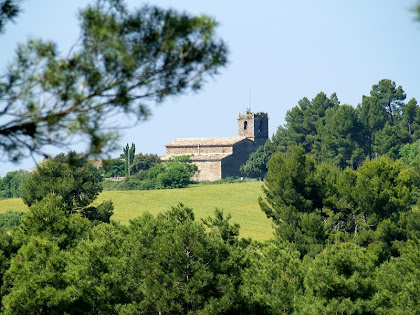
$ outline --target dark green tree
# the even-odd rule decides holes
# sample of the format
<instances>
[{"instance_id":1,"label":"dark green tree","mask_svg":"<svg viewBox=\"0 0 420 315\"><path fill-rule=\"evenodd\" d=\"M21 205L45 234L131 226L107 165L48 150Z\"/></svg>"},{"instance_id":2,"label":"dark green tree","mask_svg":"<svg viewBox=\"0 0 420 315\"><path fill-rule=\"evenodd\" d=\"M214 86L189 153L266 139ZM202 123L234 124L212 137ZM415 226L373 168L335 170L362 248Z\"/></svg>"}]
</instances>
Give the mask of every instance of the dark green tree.
<instances>
[{"instance_id":1,"label":"dark green tree","mask_svg":"<svg viewBox=\"0 0 420 315\"><path fill-rule=\"evenodd\" d=\"M131 302L134 298L128 288L135 285L128 271L132 262L128 262L126 258L126 253L123 246L125 239L128 235L128 228L114 223L112 224L103 224L96 226L92 229L91 236L80 241L71 253L66 273L68 280L75 288L74 303L77 307L77 312L87 314L116 314L122 306ZM69 308L67 312L71 313L75 311Z\"/></svg>"},{"instance_id":2,"label":"dark green tree","mask_svg":"<svg viewBox=\"0 0 420 315\"><path fill-rule=\"evenodd\" d=\"M183 188L187 186L192 183L192 178L196 173L198 171L198 167L191 162L190 156L179 156L171 158L164 165L163 171L156 175L156 183L155 188L159 189L172 188Z\"/></svg>"},{"instance_id":3,"label":"dark green tree","mask_svg":"<svg viewBox=\"0 0 420 315\"><path fill-rule=\"evenodd\" d=\"M304 122L304 115L307 109L310 105L309 99L305 97L298 102L298 105L287 111L285 119L286 123L284 127L280 126L277 131L273 138L273 142L279 147L280 151L285 152L288 147L304 143L306 135L310 132Z\"/></svg>"},{"instance_id":4,"label":"dark green tree","mask_svg":"<svg viewBox=\"0 0 420 315\"><path fill-rule=\"evenodd\" d=\"M404 91L401 86L396 86L395 82L388 79L382 79L379 83L372 86L370 93L370 97L375 98L379 102L379 106L384 109L386 116L387 121L392 125L394 125L401 115L402 109L405 105L404 102L406 95Z\"/></svg>"},{"instance_id":5,"label":"dark green tree","mask_svg":"<svg viewBox=\"0 0 420 315\"><path fill-rule=\"evenodd\" d=\"M286 123L285 126L281 126L273 137L273 141L278 147L280 152L284 152L289 148L296 145L302 146L305 150L306 153L313 153L317 158L320 154L321 146L320 131L323 127L325 123L325 117L327 109L338 106L339 102L335 93L331 95L331 99L328 98L324 92L319 92L312 101L305 97L298 102L298 106L294 107L286 113L285 119Z\"/></svg>"},{"instance_id":6,"label":"dark green tree","mask_svg":"<svg viewBox=\"0 0 420 315\"><path fill-rule=\"evenodd\" d=\"M123 160L119 158L114 158L116 159L109 159L103 160L102 165L102 169L101 167L100 171L104 178L116 177L123 177L125 174L125 164Z\"/></svg>"},{"instance_id":7,"label":"dark green tree","mask_svg":"<svg viewBox=\"0 0 420 315\"><path fill-rule=\"evenodd\" d=\"M95 207L89 206L103 189L100 182L101 177L97 169L84 157L76 154L73 152L68 155L61 154L54 158L46 160L38 165L37 171L34 171L22 187L22 198L25 204L31 206L37 202L41 201L46 196L51 193L55 194L63 199L65 210L70 213L80 212L85 216L89 218L106 217L105 222L109 222L109 218L113 213L113 203L105 202L99 207ZM102 212L96 214L93 212Z\"/></svg>"},{"instance_id":8,"label":"dark green tree","mask_svg":"<svg viewBox=\"0 0 420 315\"><path fill-rule=\"evenodd\" d=\"M400 125L391 125L390 123L386 122L385 126L380 130L376 133L374 142L373 147L373 151L379 156L387 156L393 159L399 159L399 152L402 146L406 143L412 142L410 137L408 133L403 130Z\"/></svg>"},{"instance_id":9,"label":"dark green tree","mask_svg":"<svg viewBox=\"0 0 420 315\"><path fill-rule=\"evenodd\" d=\"M53 242L62 249L66 249L74 247L81 239L88 236L89 230L89 221L78 214L68 212L64 199L60 196L49 193L41 201L36 203L31 206L29 211L22 219L21 228L24 234L24 239L29 240L34 237L39 237Z\"/></svg>"},{"instance_id":10,"label":"dark green tree","mask_svg":"<svg viewBox=\"0 0 420 315\"><path fill-rule=\"evenodd\" d=\"M375 301L378 306L377 314L416 314L420 307L420 250L419 239L404 242L399 242L397 246L399 253L398 257L394 257L390 260L385 262L380 266L375 274L376 280L377 292L375 296Z\"/></svg>"},{"instance_id":11,"label":"dark green tree","mask_svg":"<svg viewBox=\"0 0 420 315\"><path fill-rule=\"evenodd\" d=\"M399 226L401 218L406 218L417 201L418 174L400 161L393 161L385 156L372 161L367 161L356 170L348 169L340 172L336 178L332 180L329 186L333 188L323 192L323 211L328 232L332 241L341 240L352 241L365 246L377 241L384 243L390 249L393 241L405 239L404 233ZM392 250L382 254L386 256L391 254ZM415 217L410 218L415 223ZM407 229L407 226L402 229Z\"/></svg>"},{"instance_id":12,"label":"dark green tree","mask_svg":"<svg viewBox=\"0 0 420 315\"><path fill-rule=\"evenodd\" d=\"M415 98L413 98L402 108L402 116L401 129L408 134L410 142L420 139L420 109Z\"/></svg>"},{"instance_id":13,"label":"dark green tree","mask_svg":"<svg viewBox=\"0 0 420 315\"><path fill-rule=\"evenodd\" d=\"M16 254L22 245L22 240L19 236L18 228L14 227L8 230L8 226L13 225L17 222L12 222L8 221L0 230L0 298L4 297L8 285L4 283L4 276L7 270L9 269L11 260ZM9 214L7 219L11 219ZM16 215L13 215L15 218L16 220ZM3 220L3 224L5 223ZM20 217L19 222L20 224Z\"/></svg>"},{"instance_id":14,"label":"dark green tree","mask_svg":"<svg viewBox=\"0 0 420 315\"><path fill-rule=\"evenodd\" d=\"M132 300L121 308L125 313L203 313L220 314L232 312L239 305L240 297L238 290L241 280L241 271L245 266L240 254L244 249L239 247L237 241L232 242L232 238L223 239L218 229L207 232L204 224L197 222L191 209L181 204L155 218L147 214L133 221L129 227L129 234L125 237L124 250L127 254L127 263L120 266L128 266L127 270L130 280L127 284ZM225 224L220 224L224 231Z\"/></svg>"},{"instance_id":15,"label":"dark green tree","mask_svg":"<svg viewBox=\"0 0 420 315\"><path fill-rule=\"evenodd\" d=\"M160 163L160 159L158 155L156 154L146 154L140 153L135 155L133 162L131 166L131 170L132 174L135 174L142 170L146 171L156 164Z\"/></svg>"},{"instance_id":16,"label":"dark green tree","mask_svg":"<svg viewBox=\"0 0 420 315\"><path fill-rule=\"evenodd\" d=\"M81 37L69 53L61 56L53 42L32 39L17 48L17 55L15 60L0 77L0 148L10 160L18 160L30 153L45 154L45 145L66 146L74 140L84 139L89 145L89 153L99 153L107 145L112 146L116 137L115 128L110 128L110 120L115 121L115 115L126 115L139 121L148 117L150 104L163 102L169 97L200 89L206 77L215 75L227 62L227 46L214 35L218 22L207 16L195 16L150 6L130 11L122 0L100 0L79 12Z\"/></svg>"},{"instance_id":17,"label":"dark green tree","mask_svg":"<svg viewBox=\"0 0 420 315\"><path fill-rule=\"evenodd\" d=\"M385 126L385 116L383 108L381 108L379 102L375 98L371 98L367 96L363 96L361 106L360 103L358 107L359 115L359 120L363 126L365 144L366 142L365 149L367 156L371 159L375 157L375 152L373 151L373 147L375 140L376 133L380 130Z\"/></svg>"},{"instance_id":18,"label":"dark green tree","mask_svg":"<svg viewBox=\"0 0 420 315\"><path fill-rule=\"evenodd\" d=\"M356 201L356 206L361 213L366 217L366 224L376 227L378 223L386 219L398 220L399 214L409 210L417 203L417 191L418 175L412 170L399 161L393 161L388 158L382 158L372 161L368 161L361 167L357 170L357 179L355 184L352 188L352 200Z\"/></svg>"},{"instance_id":19,"label":"dark green tree","mask_svg":"<svg viewBox=\"0 0 420 315\"><path fill-rule=\"evenodd\" d=\"M120 156L124 159L125 175L125 176L129 177L131 172L131 166L133 162L135 154L135 145L133 142L131 146L127 143L125 147L123 147L123 154Z\"/></svg>"},{"instance_id":20,"label":"dark green tree","mask_svg":"<svg viewBox=\"0 0 420 315\"><path fill-rule=\"evenodd\" d=\"M295 310L297 297L302 294L302 286L304 270L302 268L302 262L300 259L300 253L293 249L293 247L283 242L270 241L264 244L259 244L255 243L249 247L245 255L248 255L250 259L250 266L244 270L244 283L241 287L241 290L251 306L253 314L292 314Z\"/></svg>"},{"instance_id":21,"label":"dark green tree","mask_svg":"<svg viewBox=\"0 0 420 315\"><path fill-rule=\"evenodd\" d=\"M407 144L402 147L401 148L399 152L401 159L405 164L418 171L420 171L420 141L416 141L415 143Z\"/></svg>"},{"instance_id":22,"label":"dark green tree","mask_svg":"<svg viewBox=\"0 0 420 315\"><path fill-rule=\"evenodd\" d=\"M275 153L269 161L269 167L265 179L263 188L264 198L258 199L262 210L266 213L267 217L271 218L276 226L276 234L281 240L294 243L299 251L304 255L311 251L315 253L320 249L318 245L323 244L326 238L325 236L323 220L318 210L322 208L322 198L320 195L320 186L315 175L315 162L312 157L305 155L304 149L300 147L292 147L285 153Z\"/></svg>"},{"instance_id":23,"label":"dark green tree","mask_svg":"<svg viewBox=\"0 0 420 315\"><path fill-rule=\"evenodd\" d=\"M2 246L0 252L5 254L5 264L9 263L7 259L11 258L10 266L2 278L2 313L8 314L25 313L46 313L58 314L69 313L78 308L74 301L80 294L72 281L72 275L66 271L72 256L72 251L80 241L91 237L90 232L92 226L87 219L83 218L77 213L68 213L62 197L53 194L49 194L40 201L32 205L22 219L21 225L14 231L15 242L20 241L18 249L13 249L13 243L9 242L9 246Z\"/></svg>"},{"instance_id":24,"label":"dark green tree","mask_svg":"<svg viewBox=\"0 0 420 315\"><path fill-rule=\"evenodd\" d=\"M328 109L326 112L326 117L324 125L320 131L321 147L321 153L320 153L322 160L331 160L342 168L349 167L356 168L360 162L364 159L362 139L362 126L359 121L356 111L352 106L346 105L341 105Z\"/></svg>"},{"instance_id":25,"label":"dark green tree","mask_svg":"<svg viewBox=\"0 0 420 315\"><path fill-rule=\"evenodd\" d=\"M19 171L14 171L7 173L5 177L0 179L0 198L19 198L21 195L21 187L26 180L29 176L29 172L22 170L17 170Z\"/></svg>"},{"instance_id":26,"label":"dark green tree","mask_svg":"<svg viewBox=\"0 0 420 315\"><path fill-rule=\"evenodd\" d=\"M404 112L406 94L401 86L396 86L395 82L388 79L383 79L377 84L373 85L369 96L363 96L361 105L358 108L360 121L364 128L364 134L366 145L365 151L370 159L375 158L379 155L393 154L399 150L399 147L394 149L394 146L398 143L407 143L410 139L407 137L409 132L405 135L400 135L400 128L405 124L402 117ZM407 115L405 125L409 123ZM391 141L387 141L390 136ZM404 129L408 129L407 125Z\"/></svg>"},{"instance_id":27,"label":"dark green tree","mask_svg":"<svg viewBox=\"0 0 420 315\"><path fill-rule=\"evenodd\" d=\"M9 230L16 226L19 226L22 217L24 213L23 212L9 211L8 212L0 214L0 229Z\"/></svg>"},{"instance_id":28,"label":"dark green tree","mask_svg":"<svg viewBox=\"0 0 420 315\"><path fill-rule=\"evenodd\" d=\"M65 270L69 256L67 252L63 251L52 241L44 239L35 236L30 242L22 246L12 261L10 267L5 276L10 287L8 294L2 298L3 307L1 313L8 314L40 314L44 313L53 314L62 314L76 306L71 302L77 293L74 286L70 286L66 280Z\"/></svg>"},{"instance_id":29,"label":"dark green tree","mask_svg":"<svg viewBox=\"0 0 420 315\"><path fill-rule=\"evenodd\" d=\"M372 314L375 308L371 300L375 293L375 289L373 273L375 269L376 256L363 248L351 243L342 243L328 246L312 260L307 260L305 265L304 280L305 295L298 297L297 306L296 312L302 314L334 314L338 313L347 314Z\"/></svg>"}]
</instances>

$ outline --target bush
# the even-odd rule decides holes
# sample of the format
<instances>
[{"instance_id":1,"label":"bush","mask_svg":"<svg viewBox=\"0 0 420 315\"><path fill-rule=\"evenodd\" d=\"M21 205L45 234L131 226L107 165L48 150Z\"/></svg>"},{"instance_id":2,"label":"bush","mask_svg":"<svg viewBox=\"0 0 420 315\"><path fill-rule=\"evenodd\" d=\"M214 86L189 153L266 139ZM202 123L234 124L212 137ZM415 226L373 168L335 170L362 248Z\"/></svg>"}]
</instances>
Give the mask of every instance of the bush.
<instances>
[{"instance_id":1,"label":"bush","mask_svg":"<svg viewBox=\"0 0 420 315\"><path fill-rule=\"evenodd\" d=\"M182 164L175 163L168 166L166 170L158 175L156 179L156 188L160 189L171 188L169 189L187 187L191 182L191 178L190 180L191 175L186 166Z\"/></svg>"},{"instance_id":2,"label":"bush","mask_svg":"<svg viewBox=\"0 0 420 315\"><path fill-rule=\"evenodd\" d=\"M198 171L197 166L193 164L188 156L181 156L170 160L165 163L158 163L147 170L139 170L139 172L134 175L124 179L123 181L117 182L107 181L102 184L103 190L142 190L183 188L192 183L191 177Z\"/></svg>"}]
</instances>

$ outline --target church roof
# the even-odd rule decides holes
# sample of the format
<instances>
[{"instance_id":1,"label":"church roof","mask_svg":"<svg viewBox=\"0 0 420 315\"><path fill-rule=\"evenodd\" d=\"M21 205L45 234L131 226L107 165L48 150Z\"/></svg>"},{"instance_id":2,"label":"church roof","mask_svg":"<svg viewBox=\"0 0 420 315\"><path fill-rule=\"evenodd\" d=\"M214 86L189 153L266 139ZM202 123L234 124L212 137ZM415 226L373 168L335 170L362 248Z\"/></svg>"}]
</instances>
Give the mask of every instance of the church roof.
<instances>
[{"instance_id":1,"label":"church roof","mask_svg":"<svg viewBox=\"0 0 420 315\"><path fill-rule=\"evenodd\" d=\"M173 147L194 146L231 146L236 143L246 139L246 137L220 137L218 138L180 138L173 141L172 141L164 146L169 147Z\"/></svg>"}]
</instances>

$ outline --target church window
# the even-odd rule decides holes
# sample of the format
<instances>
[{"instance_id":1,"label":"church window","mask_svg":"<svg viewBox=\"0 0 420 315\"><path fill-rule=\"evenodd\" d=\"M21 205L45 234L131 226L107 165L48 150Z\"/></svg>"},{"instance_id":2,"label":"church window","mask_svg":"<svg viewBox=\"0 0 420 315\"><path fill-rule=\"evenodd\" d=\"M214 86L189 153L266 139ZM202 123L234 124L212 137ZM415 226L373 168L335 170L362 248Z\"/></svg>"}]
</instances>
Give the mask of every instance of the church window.
<instances>
[{"instance_id":1,"label":"church window","mask_svg":"<svg viewBox=\"0 0 420 315\"><path fill-rule=\"evenodd\" d=\"M248 130L247 129L248 122L246 121L244 121L244 130Z\"/></svg>"}]
</instances>

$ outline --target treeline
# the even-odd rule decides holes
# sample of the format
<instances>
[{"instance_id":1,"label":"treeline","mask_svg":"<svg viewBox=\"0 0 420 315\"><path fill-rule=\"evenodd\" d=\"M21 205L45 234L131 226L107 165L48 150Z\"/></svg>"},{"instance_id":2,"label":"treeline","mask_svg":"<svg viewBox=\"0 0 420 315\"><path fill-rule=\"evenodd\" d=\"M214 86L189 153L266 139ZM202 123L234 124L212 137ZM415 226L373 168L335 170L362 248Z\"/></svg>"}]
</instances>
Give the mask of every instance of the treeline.
<instances>
[{"instance_id":1,"label":"treeline","mask_svg":"<svg viewBox=\"0 0 420 315\"><path fill-rule=\"evenodd\" d=\"M239 237L239 226L231 223L221 210L215 210L214 216L202 221L195 220L193 210L181 204L155 217L147 213L124 226L109 220L112 213L112 202L106 202L98 206L91 206L101 188L98 176L94 176L85 160L53 159L42 164L28 179L22 192L23 200L31 207L25 215L9 213L0 217L0 222L8 222L0 227L0 290L3 314L47 313L52 314L138 314L142 313L181 314L201 313L220 314L416 314L420 306L420 217L419 190L420 176L415 161L410 166L399 160L383 157L365 163L356 170L349 168L343 170L331 162L319 163L301 147L290 147L286 153L276 152L270 160L260 203L262 209L273 222L276 233L271 241L259 242Z\"/></svg>"},{"instance_id":2,"label":"treeline","mask_svg":"<svg viewBox=\"0 0 420 315\"><path fill-rule=\"evenodd\" d=\"M298 145L305 149L305 153L310 154L318 161L330 161L342 168L349 167L355 169L366 160L386 156L395 159L401 158L401 150L404 145L413 143L420 139L420 109L415 98L406 101L406 94L401 86L388 79L384 79L373 85L369 96L363 96L360 104L356 107L339 103L336 93L328 97L322 91L311 100L305 97L299 101L297 105L287 112L284 126L280 126L269 142L250 157L249 161L241 168L243 172L252 176L260 176L266 173L268 160L275 151L286 152L288 148Z\"/></svg>"},{"instance_id":3,"label":"treeline","mask_svg":"<svg viewBox=\"0 0 420 315\"><path fill-rule=\"evenodd\" d=\"M22 170L18 170L7 173L5 177L3 178L0 177L0 199L19 198L21 197L20 189L21 185L29 176L29 172Z\"/></svg>"},{"instance_id":4,"label":"treeline","mask_svg":"<svg viewBox=\"0 0 420 315\"><path fill-rule=\"evenodd\" d=\"M121 172L114 172L118 170L124 170L125 178L121 181L105 181L102 183L104 190L140 190L163 189L183 188L193 183L192 178L198 170L197 166L193 164L188 156L181 156L175 157L164 163L162 163L157 155L153 154L140 154L133 156L133 163L128 167L127 160L117 159L105 160L102 167L99 171L105 178L112 174L117 177L121 176Z\"/></svg>"}]
</instances>

